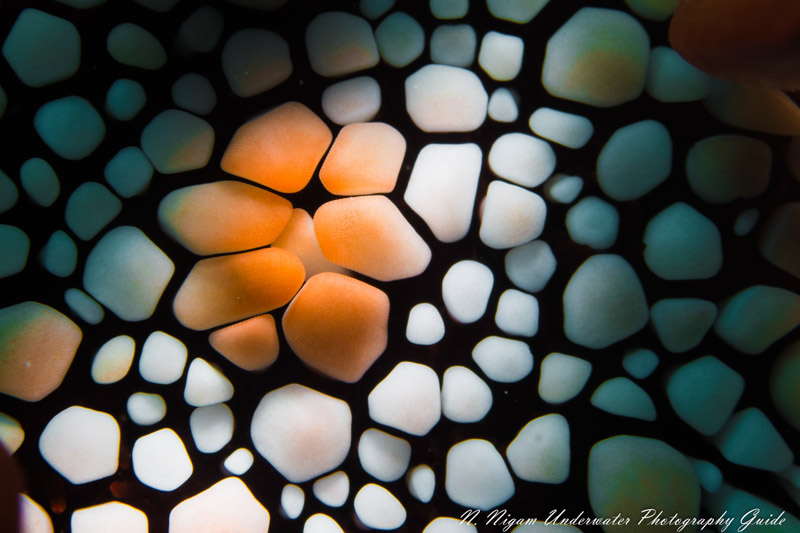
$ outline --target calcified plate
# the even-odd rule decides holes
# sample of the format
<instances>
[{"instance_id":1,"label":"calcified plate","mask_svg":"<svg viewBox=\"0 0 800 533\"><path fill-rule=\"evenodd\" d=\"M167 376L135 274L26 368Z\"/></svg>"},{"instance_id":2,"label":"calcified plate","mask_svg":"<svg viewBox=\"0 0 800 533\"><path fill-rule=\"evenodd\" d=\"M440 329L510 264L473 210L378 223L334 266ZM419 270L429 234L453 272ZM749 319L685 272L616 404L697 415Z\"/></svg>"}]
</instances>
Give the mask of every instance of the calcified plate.
<instances>
[{"instance_id":1,"label":"calcified plate","mask_svg":"<svg viewBox=\"0 0 800 533\"><path fill-rule=\"evenodd\" d=\"M794 464L800 426L800 288L799 109L781 92L749 89L705 76L670 49L665 35L675 1L537 1L325 2L238 0L205 4L177 0L18 2L2 3L0 207L0 438L26 475L21 501L23 531L304 531L308 533L378 529L430 533L507 530L538 532L544 521L586 531L717 528L779 524L780 532L799 531L800 471Z\"/></svg>"}]
</instances>

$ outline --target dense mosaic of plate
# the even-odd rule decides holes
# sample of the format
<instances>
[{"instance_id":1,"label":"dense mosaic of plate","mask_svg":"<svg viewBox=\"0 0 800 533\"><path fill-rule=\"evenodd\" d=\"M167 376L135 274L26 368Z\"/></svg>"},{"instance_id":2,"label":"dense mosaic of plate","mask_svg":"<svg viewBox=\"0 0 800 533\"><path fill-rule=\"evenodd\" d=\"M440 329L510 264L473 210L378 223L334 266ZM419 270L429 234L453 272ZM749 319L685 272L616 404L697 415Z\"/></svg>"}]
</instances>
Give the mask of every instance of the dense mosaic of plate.
<instances>
[{"instance_id":1,"label":"dense mosaic of plate","mask_svg":"<svg viewBox=\"0 0 800 533\"><path fill-rule=\"evenodd\" d=\"M184 530L170 514L178 504L234 474L230 455L243 447L255 461L238 476L269 515L270 531L329 531L308 518L323 512L347 532L364 526L418 532L439 517L461 518L467 509L483 509L477 530L490 530L485 513L499 507L511 517L545 519L555 508L565 516L628 514L634 526L646 506L715 517L761 507L762 517L786 511L785 532L799 529L800 481L793 453L798 444L800 360L794 329L800 321L797 243L800 111L779 93L748 91L689 71L664 49L671 2L398 2L330 2L320 6L290 1L267 11L230 2L145 1L4 2L0 7L3 42L0 83L7 100L0 115L5 147L0 156L0 295L0 435L7 445L25 435L14 455L28 477L26 493L47 512L56 531L97 531L76 521L74 511L116 500L146 513L150 531ZM251 241L246 229L229 239L202 215L232 200L221 191L179 197L190 186L236 181L249 201L266 190L314 216L323 204L361 192L333 193L324 168L345 129L322 95L333 85L363 75L380 88L380 109L355 121L386 123L405 140L388 189L367 190L383 219L357 228L326 245L316 215L315 228L332 268L385 293L390 306L387 320L376 296L363 325L336 321L350 310L330 305L329 322L355 336L377 322L388 341L357 365L328 363L329 350L354 347L336 336L308 341L324 360L296 356L306 349L286 307L303 282L303 269L294 272L296 286L267 307L219 312L233 284L208 294L209 277L199 282L199 295L184 296L184 283L203 256L234 257L249 249L276 251L288 213L267 242ZM296 383L347 403L351 426L318 429L330 442L308 444L311 456L283 463L259 443L260 404L266 394ZM477 146L478 167L463 158L449 163L476 179L463 232L432 214L428 188L412 197L409 183L417 172L432 181L448 168L424 169L421 155L432 145ZM118 460L84 479L71 473L90 427L57 430L53 420L73 405L108 414L118 424ZM215 344L212 331L268 311L275 321L274 338L280 355L248 365ZM189 354L173 377L153 376L140 366L145 343L156 330L179 340ZM254 146L227 150L243 127L282 111L320 133L318 156L310 155L312 138L289 136L282 121ZM192 466L183 474L158 472L159 447L138 465L134 448L164 427L175 431ZM289 174L308 166L309 184L296 187L253 178L260 160L245 153L274 146ZM443 100L415 112L408 79L433 63L458 63L424 90L433 91L456 79ZM557 266L536 273L542 287L509 271L509 249L520 255L531 241L548 244ZM542 81L547 62L568 54L554 44L554 35L579 42L582 34L590 45L571 81ZM475 318L444 294L441 285L452 266L478 263L492 276L485 298L475 297L482 274L455 283L457 296L478 301ZM102 385L96 359L120 335L133 339L132 366ZM427 344L406 331L411 310L419 303L432 303L443 320L445 335ZM490 404L487 411L441 407L439 389L449 368L470 368L462 389L441 394ZM377 386L398 368L408 370L398 414L370 404ZM54 352L67 359L64 378L42 394L17 366L54 367ZM345 472L350 483L344 503L315 495L315 482L333 472ZM233 418L230 436L203 442L196 428L198 407L215 423ZM47 449L47 430L78 455L62 459ZM136 423L135 392L161 395L136 397L157 413ZM318 445L338 449L331 465L316 467ZM435 491L426 498L424 476L413 479L421 464L434 473ZM592 28L608 18L612 32L592 42ZM382 239L404 250L390 266ZM552 393L556 370L542 370L545 359L567 374ZM508 448L528 423L537 420L540 428ZM562 37L579 14L587 20L575 35ZM316 17L332 12L349 14L337 33L336 20ZM546 126L577 127L566 141ZM395 133L364 130L376 145ZM255 267L237 275L268 285ZM121 257L113 239L138 249ZM431 202L447 203L460 193L455 188ZM519 70L500 61L521 52ZM355 284L335 294L350 303ZM242 202L239 221L257 216ZM578 366L567 364L554 353L580 358ZM451 100L463 108L436 116ZM578 85L578 92L559 92L559 83ZM405 458L383 456L393 444ZM335 57L336 45L357 47ZM506 295L506 318L495 310ZM474 35L473 49L456 39ZM377 241L361 243L365 227ZM376 437L375 428L404 441ZM487 34L499 39L494 57ZM141 261L146 273L125 270ZM429 532L456 526L439 521ZM185 387L192 372L200 385Z\"/></svg>"}]
</instances>

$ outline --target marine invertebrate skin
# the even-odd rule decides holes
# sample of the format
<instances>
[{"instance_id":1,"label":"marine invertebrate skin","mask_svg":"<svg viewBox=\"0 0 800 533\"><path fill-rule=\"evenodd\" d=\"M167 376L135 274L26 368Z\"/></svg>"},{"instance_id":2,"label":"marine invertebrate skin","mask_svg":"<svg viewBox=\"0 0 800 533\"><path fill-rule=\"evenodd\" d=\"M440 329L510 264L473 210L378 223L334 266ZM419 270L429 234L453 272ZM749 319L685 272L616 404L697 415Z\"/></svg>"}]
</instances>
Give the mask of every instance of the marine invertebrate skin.
<instances>
[{"instance_id":1,"label":"marine invertebrate skin","mask_svg":"<svg viewBox=\"0 0 800 533\"><path fill-rule=\"evenodd\" d=\"M187 0L13 0L0 4L0 127L6 145L0 152L0 443L29 477L19 501L24 533L37 521L58 531L351 531L362 529L436 533L505 527L523 533L562 519L586 532L635 530L660 511L692 520L710 513L747 521L756 507L799 529L797 355L800 296L797 207L800 196L800 108L781 91L741 85L698 70L669 45L674 0L531 0L331 1L322 5L294 0L232 0L199 6Z\"/></svg>"}]
</instances>

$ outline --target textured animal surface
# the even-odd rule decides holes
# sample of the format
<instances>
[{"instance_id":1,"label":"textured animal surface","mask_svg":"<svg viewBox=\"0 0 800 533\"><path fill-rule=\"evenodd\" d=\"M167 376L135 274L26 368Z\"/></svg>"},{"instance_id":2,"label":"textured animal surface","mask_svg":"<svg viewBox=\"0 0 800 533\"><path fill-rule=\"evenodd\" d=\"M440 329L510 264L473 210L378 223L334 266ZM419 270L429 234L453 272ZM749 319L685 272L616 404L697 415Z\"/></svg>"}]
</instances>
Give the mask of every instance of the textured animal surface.
<instances>
[{"instance_id":1,"label":"textured animal surface","mask_svg":"<svg viewBox=\"0 0 800 533\"><path fill-rule=\"evenodd\" d=\"M19 498L22 531L221 532L396 530L401 532L538 531L546 522L584 531L696 530L716 519L782 532L800 531L800 476L794 455L800 447L800 110L782 91L736 85L698 71L668 46L669 18L677 2L637 0L378 0L311 2L296 0L9 0L0 4L0 440L27 478Z\"/></svg>"}]
</instances>

